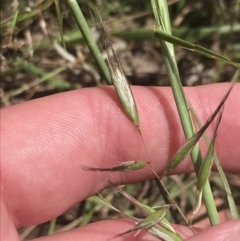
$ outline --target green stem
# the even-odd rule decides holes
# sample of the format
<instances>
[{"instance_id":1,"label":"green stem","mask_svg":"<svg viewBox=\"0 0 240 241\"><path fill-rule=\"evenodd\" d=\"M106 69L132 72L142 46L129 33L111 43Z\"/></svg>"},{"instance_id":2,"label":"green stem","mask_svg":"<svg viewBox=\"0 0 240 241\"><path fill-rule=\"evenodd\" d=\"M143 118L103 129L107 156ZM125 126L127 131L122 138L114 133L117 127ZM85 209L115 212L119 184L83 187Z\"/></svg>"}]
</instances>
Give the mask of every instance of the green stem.
<instances>
[{"instance_id":1,"label":"green stem","mask_svg":"<svg viewBox=\"0 0 240 241\"><path fill-rule=\"evenodd\" d=\"M164 59L171 85L175 101L177 108L186 139L190 139L194 134L194 130L191 118L189 114L186 100L181 83L177 65L174 50L173 45L162 40L160 40L161 47ZM151 0L156 21L158 26L161 26L163 31L171 35L170 18L169 20L167 1L165 0ZM203 197L209 217L211 224L214 225L219 223L219 219L217 211L212 193L209 182L207 182L203 190ZM202 161L202 155L197 144L191 153L192 160L196 173L198 174Z\"/></svg>"},{"instance_id":2,"label":"green stem","mask_svg":"<svg viewBox=\"0 0 240 241\"><path fill-rule=\"evenodd\" d=\"M79 6L76 0L68 0L68 3L73 13L77 24L90 50L100 69L101 70L104 77L109 85L112 84L111 77L107 66L100 52L98 47L95 42L93 38L90 30L87 23Z\"/></svg>"}]
</instances>

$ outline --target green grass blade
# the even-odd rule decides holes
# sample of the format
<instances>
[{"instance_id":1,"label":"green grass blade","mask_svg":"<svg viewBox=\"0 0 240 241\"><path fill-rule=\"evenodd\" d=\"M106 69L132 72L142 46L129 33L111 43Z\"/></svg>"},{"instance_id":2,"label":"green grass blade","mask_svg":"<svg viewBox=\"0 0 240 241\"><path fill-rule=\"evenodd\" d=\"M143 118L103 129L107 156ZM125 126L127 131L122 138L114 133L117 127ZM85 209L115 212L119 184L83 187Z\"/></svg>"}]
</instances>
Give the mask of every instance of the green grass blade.
<instances>
[{"instance_id":1,"label":"green grass blade","mask_svg":"<svg viewBox=\"0 0 240 241\"><path fill-rule=\"evenodd\" d=\"M72 11L75 18L77 24L82 34L82 35L86 42L90 50L100 69L105 79L109 85L113 83L112 82L110 74L107 66L92 35L87 23L79 6L76 0L68 0L68 3Z\"/></svg>"},{"instance_id":2,"label":"green grass blade","mask_svg":"<svg viewBox=\"0 0 240 241\"><path fill-rule=\"evenodd\" d=\"M181 83L179 75L178 69L172 44L170 44L164 41L160 40L161 47L164 59L171 85L174 97L182 124L185 134L187 139L189 139L193 136L194 132L194 131L191 119L189 114L186 100ZM159 2L155 0L151 0L156 21L159 26L163 21L160 14L162 12L168 14L168 10L166 6L166 1L161 1ZM195 154L195 163L198 154ZM159 10L159 12L157 11L159 8L164 10ZM162 3L163 3L163 7L160 7ZM171 34L170 30L167 34ZM170 24L166 23L167 27ZM166 22L170 22L169 20Z\"/></svg>"},{"instance_id":3,"label":"green grass blade","mask_svg":"<svg viewBox=\"0 0 240 241\"><path fill-rule=\"evenodd\" d=\"M50 72L46 72L35 66L31 63L26 61L19 60L18 62L18 59L16 64L18 64L22 66L18 69L31 68L31 70L28 69L29 72L33 72L36 74L37 71L39 76L39 74L41 75L41 77L40 78L36 78L36 79L32 81L31 85L27 84L22 85L20 88L10 92L7 98L8 98L19 95L25 91L29 90L29 89L42 83L49 80L60 73L67 69L67 66L65 66L59 67ZM22 63L17 63L20 62Z\"/></svg>"},{"instance_id":4,"label":"green grass blade","mask_svg":"<svg viewBox=\"0 0 240 241\"><path fill-rule=\"evenodd\" d=\"M43 3L35 9L34 8L31 12L19 14L17 19L17 23L19 23L23 21L27 20L36 16L43 11L49 8L52 4L54 0L46 0L48 1L44 1L44 3ZM1 27L5 27L9 22L10 21L15 17L13 16L10 18L6 20L8 21L5 21L1 22Z\"/></svg>"},{"instance_id":5,"label":"green grass blade","mask_svg":"<svg viewBox=\"0 0 240 241\"><path fill-rule=\"evenodd\" d=\"M170 81L175 101L178 111L181 122L186 138L186 139L190 139L194 134L194 129L191 118L189 114L186 100L181 83L176 61L173 45L162 40L160 40L161 47L164 60L167 71ZM164 32L171 35L170 26L170 21L168 13L167 0L151 0L151 2L155 18L158 26L161 26ZM203 191L203 195L207 211L209 215L210 222L213 224L219 224L219 219L217 211L209 183L207 183ZM198 173L200 166L202 162L202 155L197 144L193 149L191 153L192 160L196 173Z\"/></svg>"},{"instance_id":6,"label":"green grass blade","mask_svg":"<svg viewBox=\"0 0 240 241\"><path fill-rule=\"evenodd\" d=\"M216 29L217 28L202 28L190 29L181 27L179 28L173 28L172 31L173 35L179 38L185 38L185 40L195 43L201 39L208 37L209 37L210 39L213 34L217 34L221 36L226 34L240 32L240 24L232 26L228 25L224 25ZM153 29L137 28L135 29L130 29L126 31L114 32L116 31L108 33L111 36L115 36L122 39L127 40L154 40L155 42L156 38L153 35ZM74 43L79 43L83 42L83 38L81 33L80 33L78 28L70 31L66 31L64 35L65 44L67 45L71 45Z\"/></svg>"},{"instance_id":7,"label":"green grass blade","mask_svg":"<svg viewBox=\"0 0 240 241\"><path fill-rule=\"evenodd\" d=\"M47 234L47 235L51 235L55 232L56 228L57 218L55 218L51 220L50 223L49 228Z\"/></svg>"},{"instance_id":8,"label":"green grass blade","mask_svg":"<svg viewBox=\"0 0 240 241\"><path fill-rule=\"evenodd\" d=\"M10 23L10 33L9 33L10 35L9 42L12 43L12 38L14 31L17 21L17 19L19 16L19 10L20 6L19 5L18 7L18 3L14 3L17 4L16 8L15 9L13 17Z\"/></svg>"},{"instance_id":9,"label":"green grass blade","mask_svg":"<svg viewBox=\"0 0 240 241\"><path fill-rule=\"evenodd\" d=\"M61 9L60 8L59 0L54 0L55 7L57 15L58 24L61 37L61 42L64 48L66 49L66 48L64 40L63 28L62 21Z\"/></svg>"},{"instance_id":10,"label":"green grass blade","mask_svg":"<svg viewBox=\"0 0 240 241\"><path fill-rule=\"evenodd\" d=\"M179 38L173 36L163 32L163 31L156 29L154 29L154 37L156 37L158 39L166 41L175 45L178 45L189 50L194 51L205 56L219 60L225 63L227 63L236 67L240 67L240 64L232 61L229 59L223 56L205 48L199 45L194 44Z\"/></svg>"}]
</instances>

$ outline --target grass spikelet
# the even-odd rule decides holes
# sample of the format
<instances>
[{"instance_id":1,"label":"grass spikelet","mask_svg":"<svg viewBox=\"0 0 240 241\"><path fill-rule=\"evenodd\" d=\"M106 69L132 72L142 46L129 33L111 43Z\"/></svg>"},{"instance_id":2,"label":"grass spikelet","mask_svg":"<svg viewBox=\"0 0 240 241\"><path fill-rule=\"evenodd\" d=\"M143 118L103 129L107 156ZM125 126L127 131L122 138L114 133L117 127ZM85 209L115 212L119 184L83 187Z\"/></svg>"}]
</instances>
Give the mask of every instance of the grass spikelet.
<instances>
[{"instance_id":1,"label":"grass spikelet","mask_svg":"<svg viewBox=\"0 0 240 241\"><path fill-rule=\"evenodd\" d=\"M222 117L224 106L223 106L219 114L214 132L214 134L212 140L209 145L208 150L203 160L203 162L201 165L200 170L198 174L198 178L196 192L196 201L195 206L190 220L190 224L191 226L192 222L194 216L198 211L201 205L202 199L202 191L210 175L213 162L214 154L214 149L217 136L218 130Z\"/></svg>"},{"instance_id":2,"label":"grass spikelet","mask_svg":"<svg viewBox=\"0 0 240 241\"><path fill-rule=\"evenodd\" d=\"M90 171L101 171L99 172L108 171L113 171L127 172L139 170L145 167L148 163L149 162L139 161L125 161L127 162L122 162L122 163L118 165L113 167L103 168L91 167L83 165L82 168L82 169Z\"/></svg>"},{"instance_id":3,"label":"grass spikelet","mask_svg":"<svg viewBox=\"0 0 240 241\"><path fill-rule=\"evenodd\" d=\"M229 95L231 91L234 86L234 82L227 91L226 93L219 104L214 112L209 118L199 131L182 146L177 152L167 167L164 173L164 175L171 171L184 160L187 155L192 151L194 147L197 143L203 134L212 122L223 106Z\"/></svg>"},{"instance_id":4,"label":"grass spikelet","mask_svg":"<svg viewBox=\"0 0 240 241\"><path fill-rule=\"evenodd\" d=\"M167 207L163 207L160 209L151 214L144 219L140 222L134 227L128 230L113 237L107 240L109 240L109 241L121 236L122 236L135 231L139 231L134 235L136 236L142 229L146 229L146 230L150 229L156 225L158 223L164 218L166 214L168 209L169 209L169 204Z\"/></svg>"},{"instance_id":5,"label":"grass spikelet","mask_svg":"<svg viewBox=\"0 0 240 241\"><path fill-rule=\"evenodd\" d=\"M121 104L124 110L127 115L131 120L133 122L137 129L139 129L139 117L137 108L136 103L129 84L127 80L120 62L114 50L107 31L105 26L97 9L95 9L94 13L96 26L100 34L100 39L99 41L101 46L105 51L106 49L107 57L107 64L108 64L112 80L114 86L118 97Z\"/></svg>"}]
</instances>

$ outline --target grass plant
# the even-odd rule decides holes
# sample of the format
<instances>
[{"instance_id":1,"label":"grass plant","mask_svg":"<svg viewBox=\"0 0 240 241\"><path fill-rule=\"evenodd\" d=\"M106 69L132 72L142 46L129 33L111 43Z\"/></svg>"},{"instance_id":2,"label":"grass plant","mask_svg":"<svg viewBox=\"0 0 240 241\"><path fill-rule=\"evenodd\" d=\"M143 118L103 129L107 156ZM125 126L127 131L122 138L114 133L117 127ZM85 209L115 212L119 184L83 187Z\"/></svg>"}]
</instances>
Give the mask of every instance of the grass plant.
<instances>
[{"instance_id":1,"label":"grass plant","mask_svg":"<svg viewBox=\"0 0 240 241\"><path fill-rule=\"evenodd\" d=\"M141 132L141 118L138 114L137 105L124 73L124 66L115 52L113 37L132 43L132 53L135 47L143 52L150 48L153 56L162 56L161 63L165 65L167 83L171 86L179 116L186 139L185 144L181 146L166 168L164 175L160 178L152 167L149 160L127 160L121 164L103 169L96 167L82 166L87 171L97 171L108 181L115 193L105 190L74 207L74 219L65 224L61 223L60 218L56 218L45 225L44 236L71 229L97 220L112 217L114 211L120 216L131 218L137 223L133 228L112 238L113 239L131 232L138 232L144 229L161 240L183 240L170 223L186 224L195 232L191 225L199 208L202 204L201 199L202 195L206 209L206 214L212 226L219 223L218 208L215 203L214 197L210 183L212 164L215 163L227 198L225 203L230 212L233 219L239 218L239 213L236 202L237 192L228 182L227 176L222 169L219 161L214 151L214 147L224 108L225 102L230 94L235 82L239 79L239 56L233 52L229 46L221 48L225 43L231 42L235 49L239 47L238 36L240 31L238 10L239 2L230 4L229 11L225 11L219 3L212 4L213 10L209 12L206 3L199 3L200 11L193 1L178 1L169 5L166 0L158 0L144 1L136 7L133 1L124 2L120 1L111 2L106 0L96 1L97 6L96 10L94 1L84 1L70 0L66 1L53 0L31 1L32 5L25 3L14 4L4 15L1 21L2 49L3 62L1 69L3 79L1 101L3 107L35 98L82 87L102 86L105 82L109 85L113 84L123 110L138 130L144 143L144 139ZM223 73L228 73L228 78L233 81L216 110L205 123L201 122L185 95L182 86L187 84L180 78L180 73L185 71L187 76L188 70L179 66L179 54L183 62L190 56L199 62L204 61L210 64L218 77L211 82L221 82ZM124 187L118 186L110 180L103 172L126 171L137 171L142 168L150 168L156 177L155 182L150 180L137 184L129 184ZM187 174L171 177L164 176L184 160L189 153L195 169L195 174ZM21 240L36 237L33 231L42 228L39 226L20 228L19 233ZM122 29L106 30L117 22L127 25L123 20L130 15L138 24L131 20L131 29ZM57 55L54 47L56 42L66 50L65 55L72 56L72 60ZM199 139L203 136L208 146L208 151L204 158L198 145ZM212 122L216 116L217 120L213 137L208 137L205 131ZM204 22L214 22L213 26L199 25L195 13ZM99 45L93 33L94 25L100 33ZM40 34L34 33L34 24L38 20ZM181 184L181 190L188 189L184 198L176 186ZM141 23L151 20L152 26L143 28ZM117 208L117 202L121 195L123 199L121 209ZM198 123L199 131L195 130L192 117ZM92 19L90 12L95 13L95 23ZM156 85L150 79L146 85ZM104 23L102 19L107 17L111 20ZM107 51L107 58L105 62L103 52ZM136 76L132 82L140 84ZM24 44L20 43L22 34L24 38ZM105 205L105 213L99 210ZM162 49L156 47L158 40ZM11 80L15 84L9 85L9 79ZM182 199L187 204L181 205ZM48 27L46 19L50 19ZM218 48L211 49L216 44ZM45 24L48 34L45 33ZM150 75L145 74L149 80ZM10 6L9 2L4 6ZM71 79L70 83L65 79ZM188 181L190 175L192 181ZM98 72L102 73L100 78ZM79 83L80 78L84 80ZM146 153L148 158L148 149Z\"/></svg>"}]
</instances>

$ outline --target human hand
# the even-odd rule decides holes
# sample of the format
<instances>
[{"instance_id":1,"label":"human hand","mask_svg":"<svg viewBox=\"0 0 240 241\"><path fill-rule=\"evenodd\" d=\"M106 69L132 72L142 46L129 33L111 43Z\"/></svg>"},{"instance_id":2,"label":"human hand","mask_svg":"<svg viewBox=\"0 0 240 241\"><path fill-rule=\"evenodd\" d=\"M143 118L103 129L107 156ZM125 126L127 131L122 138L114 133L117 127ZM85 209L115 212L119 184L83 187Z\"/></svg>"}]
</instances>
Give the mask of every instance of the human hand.
<instances>
[{"instance_id":1,"label":"human hand","mask_svg":"<svg viewBox=\"0 0 240 241\"><path fill-rule=\"evenodd\" d=\"M1 231L1 240L8 241L20 240L15 228L43 223L56 217L78 202L107 187L108 182L95 173L82 170L82 165L102 167L107 167L126 160L137 160L145 158L145 151L138 133L133 125L123 112L112 87L104 87L78 90L55 95L27 102L1 110ZM151 164L156 172L161 174L170 159L184 142L184 137L170 88L166 87L132 87L139 111L141 128ZM240 144L240 85L236 84L226 103L215 149L225 172L240 173ZM134 223L124 220L112 220L93 223L70 231L36 239L40 241L85 240L105 240L132 227ZM212 114L228 87L228 84L215 84L206 86L185 88L185 92L203 122ZM233 220L207 229L192 237L187 227L176 226L177 231L185 238L190 237L190 240L239 240L240 220ZM114 173L113 181L120 184L139 181L155 177L148 168L132 173ZM121 237L115 240L157 240L145 231L134 237L134 233ZM180 173L193 171L189 156L173 173ZM208 128L208 135L212 136L214 124Z\"/></svg>"}]
</instances>

